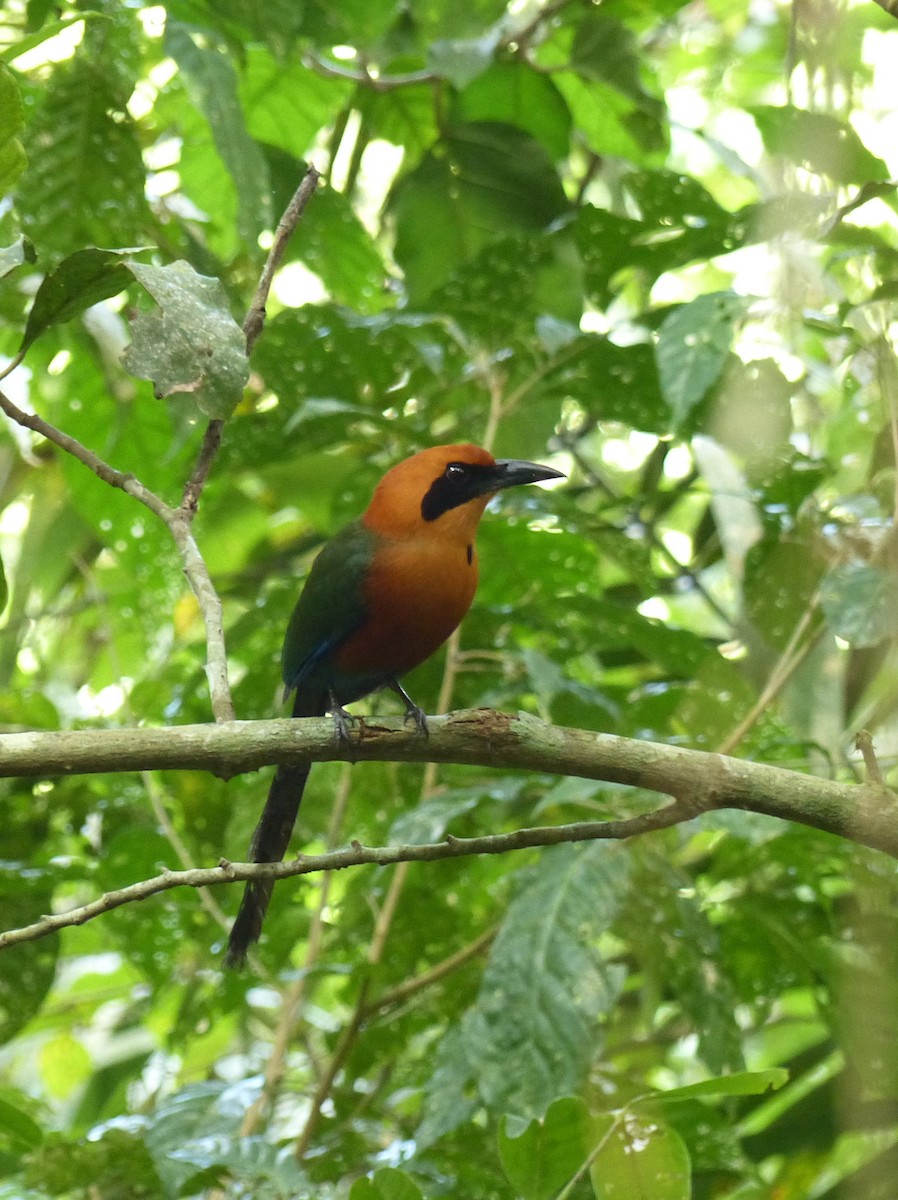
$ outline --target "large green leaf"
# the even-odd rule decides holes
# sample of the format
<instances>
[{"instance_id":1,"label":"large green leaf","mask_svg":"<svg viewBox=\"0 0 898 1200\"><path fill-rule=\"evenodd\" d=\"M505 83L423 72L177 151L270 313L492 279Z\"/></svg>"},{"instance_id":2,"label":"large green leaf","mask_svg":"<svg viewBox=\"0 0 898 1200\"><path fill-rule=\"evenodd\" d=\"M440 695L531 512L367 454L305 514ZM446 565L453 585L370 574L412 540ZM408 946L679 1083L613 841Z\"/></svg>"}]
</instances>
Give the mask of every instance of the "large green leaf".
<instances>
[{"instance_id":1,"label":"large green leaf","mask_svg":"<svg viewBox=\"0 0 898 1200\"><path fill-rule=\"evenodd\" d=\"M840 184L857 183L889 179L889 171L885 163L867 149L855 129L847 122L824 112L811 112L788 105L780 107L760 105L749 109L760 130L766 146L771 153L782 155L819 174L827 176Z\"/></svg>"},{"instance_id":2,"label":"large green leaf","mask_svg":"<svg viewBox=\"0 0 898 1200\"><path fill-rule=\"evenodd\" d=\"M489 241L514 229L540 230L566 210L567 204L560 181L545 150L532 137L514 127L491 122L476 122L453 126L417 168L402 178L392 194L390 208L397 230L395 253L404 273L412 303L424 301L458 264L471 257Z\"/></svg>"},{"instance_id":3,"label":"large green leaf","mask_svg":"<svg viewBox=\"0 0 898 1200\"><path fill-rule=\"evenodd\" d=\"M71 320L90 306L121 292L133 281L128 265L122 261L124 256L134 254L137 249L105 250L92 247L74 253L66 258L45 277L36 294L28 319L20 351L24 351L42 334L54 325Z\"/></svg>"},{"instance_id":4,"label":"large green leaf","mask_svg":"<svg viewBox=\"0 0 898 1200\"><path fill-rule=\"evenodd\" d=\"M688 1200L692 1194L690 1162L687 1148L675 1130L659 1121L627 1111L616 1120L608 1119L608 1131L590 1165L590 1175L597 1200Z\"/></svg>"},{"instance_id":5,"label":"large green leaf","mask_svg":"<svg viewBox=\"0 0 898 1200\"><path fill-rule=\"evenodd\" d=\"M187 263L177 262L165 267L150 267L131 261L127 268L159 305L159 311L140 313L133 322L131 343L123 360L128 370L137 377L153 380L157 397L188 392L207 416L221 418L228 416L239 402L249 374L244 333L231 316L225 292L219 281L196 273Z\"/></svg>"},{"instance_id":6,"label":"large green leaf","mask_svg":"<svg viewBox=\"0 0 898 1200\"><path fill-rule=\"evenodd\" d=\"M323 78L296 61L281 62L262 46L249 46L239 78L239 96L248 132L258 141L276 146L297 158L304 157L319 130L329 122L347 101L352 91L352 86L348 81L335 78Z\"/></svg>"},{"instance_id":7,"label":"large green leaf","mask_svg":"<svg viewBox=\"0 0 898 1200\"><path fill-rule=\"evenodd\" d=\"M239 230L249 252L255 250L260 232L271 225L270 194L267 166L261 150L247 132L237 92L237 75L228 57L219 50L198 45L187 28L169 20L166 25L166 48L177 63L208 122L217 149L234 183L239 201L238 216Z\"/></svg>"},{"instance_id":8,"label":"large green leaf","mask_svg":"<svg viewBox=\"0 0 898 1200\"><path fill-rule=\"evenodd\" d=\"M859 562L837 565L826 574L821 583L820 601L833 632L854 647L860 648L874 646L886 639L894 638L897 630L896 617L898 610L898 581L893 570Z\"/></svg>"},{"instance_id":9,"label":"large green leaf","mask_svg":"<svg viewBox=\"0 0 898 1200\"><path fill-rule=\"evenodd\" d=\"M518 1118L504 1117L499 1126L499 1151L503 1169L518 1196L525 1200L549 1200L585 1166L594 1147L594 1122L581 1097L564 1097L552 1102L543 1118L526 1122Z\"/></svg>"},{"instance_id":10,"label":"large green leaf","mask_svg":"<svg viewBox=\"0 0 898 1200\"><path fill-rule=\"evenodd\" d=\"M379 1169L370 1177L363 1177L355 1182L350 1191L350 1200L423 1200L423 1194L416 1184L403 1172L393 1168L385 1167Z\"/></svg>"},{"instance_id":11,"label":"large green leaf","mask_svg":"<svg viewBox=\"0 0 898 1200\"><path fill-rule=\"evenodd\" d=\"M127 45L136 17L132 10L118 6L103 20L87 22L83 52L55 70L42 91L29 131L28 144L39 145L42 153L33 156L19 183L17 195L22 221L42 253L69 254L88 245L141 245L150 217L145 195L145 173L139 134L126 106L133 87L133 52Z\"/></svg>"},{"instance_id":12,"label":"large green leaf","mask_svg":"<svg viewBox=\"0 0 898 1200\"><path fill-rule=\"evenodd\" d=\"M334 302L361 313L378 312L390 303L387 287L387 267L374 241L344 196L328 187L318 192L306 211L295 239L295 255L320 276ZM334 246L339 246L339 253L334 253Z\"/></svg>"},{"instance_id":13,"label":"large green leaf","mask_svg":"<svg viewBox=\"0 0 898 1200\"><path fill-rule=\"evenodd\" d=\"M746 299L729 292L705 294L677 308L666 317L659 330L656 351L661 388L671 411L675 428L681 428L691 413L721 375L732 345L738 320L744 313L748 303Z\"/></svg>"},{"instance_id":14,"label":"large green leaf","mask_svg":"<svg viewBox=\"0 0 898 1200\"><path fill-rule=\"evenodd\" d=\"M0 1044L6 1044L38 1013L53 982L59 950L58 939L27 942L7 948L0 955ZM52 909L53 874L32 864L7 860L0 874L0 920L4 931L33 923ZM35 834L45 825L41 820L33 820Z\"/></svg>"},{"instance_id":15,"label":"large green leaf","mask_svg":"<svg viewBox=\"0 0 898 1200\"><path fill-rule=\"evenodd\" d=\"M0 63L0 196L7 194L27 165L27 159L20 137L24 123L22 100L13 74L5 64Z\"/></svg>"},{"instance_id":16,"label":"large green leaf","mask_svg":"<svg viewBox=\"0 0 898 1200\"><path fill-rule=\"evenodd\" d=\"M495 64L453 97L452 113L453 123L498 121L529 133L541 143L555 160L563 158L569 151L571 124L571 116L558 89L549 77L534 73L524 62Z\"/></svg>"},{"instance_id":17,"label":"large green leaf","mask_svg":"<svg viewBox=\"0 0 898 1200\"><path fill-rule=\"evenodd\" d=\"M486 1106L525 1115L539 1113L557 1096L579 1087L598 1042L598 1021L615 1003L625 976L621 967L604 963L595 942L607 930L626 891L628 875L627 859L614 847L598 843L583 847L566 847L543 854L539 870L528 869L495 941L477 1000L463 1020L464 1053Z\"/></svg>"}]
</instances>

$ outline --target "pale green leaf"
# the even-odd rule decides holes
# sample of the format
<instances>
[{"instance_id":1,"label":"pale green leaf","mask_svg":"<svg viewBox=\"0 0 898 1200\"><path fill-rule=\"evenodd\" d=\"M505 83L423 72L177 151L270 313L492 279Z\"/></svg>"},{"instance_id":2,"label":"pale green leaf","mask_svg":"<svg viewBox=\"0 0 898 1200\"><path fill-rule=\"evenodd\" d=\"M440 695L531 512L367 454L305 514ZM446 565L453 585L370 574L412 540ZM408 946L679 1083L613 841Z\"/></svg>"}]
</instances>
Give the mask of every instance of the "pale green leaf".
<instances>
[{"instance_id":1,"label":"pale green leaf","mask_svg":"<svg viewBox=\"0 0 898 1200\"><path fill-rule=\"evenodd\" d=\"M677 308L667 316L660 327L656 348L656 355L662 391L670 408L675 429L681 428L694 408L702 401L712 386L720 377L732 345L737 322L745 310L747 301L730 291L703 295Z\"/></svg>"},{"instance_id":2,"label":"pale green leaf","mask_svg":"<svg viewBox=\"0 0 898 1200\"><path fill-rule=\"evenodd\" d=\"M139 378L152 379L157 397L186 392L191 394L202 411L209 417L227 418L238 403L249 375L244 333L230 315L227 297L219 280L197 274L187 263L177 262L166 267L147 266L131 261L127 268L159 305L158 311L139 313L133 324L131 345L123 358L127 369Z\"/></svg>"},{"instance_id":3,"label":"pale green leaf","mask_svg":"<svg viewBox=\"0 0 898 1200\"><path fill-rule=\"evenodd\" d=\"M770 1068L765 1070L739 1072L660 1092L651 1099L664 1102L706 1097L759 1095L769 1090L776 1090L788 1082L789 1072L782 1068Z\"/></svg>"},{"instance_id":4,"label":"pale green leaf","mask_svg":"<svg viewBox=\"0 0 898 1200\"><path fill-rule=\"evenodd\" d=\"M591 1162L590 1175L597 1200L691 1200L691 1169L688 1151L679 1135L671 1128L658 1121L628 1111L618 1117L601 1143L601 1148Z\"/></svg>"},{"instance_id":5,"label":"pale green leaf","mask_svg":"<svg viewBox=\"0 0 898 1200\"><path fill-rule=\"evenodd\" d=\"M170 21L166 24L166 44L168 51L177 62L191 91L209 123L216 147L234 183L239 201L238 217L241 235L248 247L255 248L259 233L271 224L270 193L267 164L259 147L247 132L237 90L237 75L228 57L220 50L198 46L186 26Z\"/></svg>"},{"instance_id":6,"label":"pale green leaf","mask_svg":"<svg viewBox=\"0 0 898 1200\"><path fill-rule=\"evenodd\" d=\"M27 165L27 158L20 137L24 124L24 113L22 101L16 80L13 74L5 64L0 63L0 197L8 193Z\"/></svg>"},{"instance_id":7,"label":"pale green leaf","mask_svg":"<svg viewBox=\"0 0 898 1200\"><path fill-rule=\"evenodd\" d=\"M407 1174L397 1169L386 1167L378 1170L370 1177L366 1176L356 1180L350 1191L350 1200L423 1200L423 1193Z\"/></svg>"}]
</instances>

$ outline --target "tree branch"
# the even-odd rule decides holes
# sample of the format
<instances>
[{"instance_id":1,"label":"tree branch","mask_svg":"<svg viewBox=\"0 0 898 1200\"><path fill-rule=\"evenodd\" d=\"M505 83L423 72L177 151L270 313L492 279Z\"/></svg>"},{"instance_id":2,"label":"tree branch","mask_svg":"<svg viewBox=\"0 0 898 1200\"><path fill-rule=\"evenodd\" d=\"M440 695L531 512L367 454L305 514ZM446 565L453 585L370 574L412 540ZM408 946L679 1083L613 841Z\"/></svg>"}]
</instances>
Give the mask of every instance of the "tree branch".
<instances>
[{"instance_id":1,"label":"tree branch","mask_svg":"<svg viewBox=\"0 0 898 1200\"><path fill-rule=\"evenodd\" d=\"M35 940L64 928L83 924L111 910L180 886L207 887L265 877L280 879L326 871L335 871L366 864L383 866L409 862L423 862L485 854L497 854L529 848L598 839L619 840L684 822L698 816L699 810L677 801L628 819L520 829L509 833L462 839L448 837L442 842L407 846L363 847L357 842L342 850L275 863L232 863L224 861L218 867L173 871L166 869L158 876L106 893L94 901L66 912L45 916L29 926L0 933L0 950L12 945Z\"/></svg>"},{"instance_id":2,"label":"tree branch","mask_svg":"<svg viewBox=\"0 0 898 1200\"><path fill-rule=\"evenodd\" d=\"M409 731L401 718L360 718L350 737L339 739L329 718L228 723L174 728L15 733L0 736L0 777L39 777L166 769L204 769L225 777L275 763L325 761L425 761L530 770L606 781L672 796L672 804L627 819L534 829L422 846L367 849L355 845L337 852L276 864L225 864L216 868L171 872L107 895L77 910L47 917L24 930L0 935L0 947L84 922L112 908L179 886L208 886L263 877L280 878L371 863L381 865L481 854L599 838L619 839L681 823L715 809L733 808L777 817L832 833L898 858L898 806L894 792L877 784L844 784L781 768L700 751L549 725L526 714L511 715L481 708L428 719L430 735L426 740Z\"/></svg>"},{"instance_id":3,"label":"tree branch","mask_svg":"<svg viewBox=\"0 0 898 1200\"><path fill-rule=\"evenodd\" d=\"M104 482L127 493L142 504L168 524L175 511L133 475L117 470L77 440L34 413L30 413L20 408L0 390L0 407L7 417L22 427L30 429L78 460Z\"/></svg>"}]
</instances>

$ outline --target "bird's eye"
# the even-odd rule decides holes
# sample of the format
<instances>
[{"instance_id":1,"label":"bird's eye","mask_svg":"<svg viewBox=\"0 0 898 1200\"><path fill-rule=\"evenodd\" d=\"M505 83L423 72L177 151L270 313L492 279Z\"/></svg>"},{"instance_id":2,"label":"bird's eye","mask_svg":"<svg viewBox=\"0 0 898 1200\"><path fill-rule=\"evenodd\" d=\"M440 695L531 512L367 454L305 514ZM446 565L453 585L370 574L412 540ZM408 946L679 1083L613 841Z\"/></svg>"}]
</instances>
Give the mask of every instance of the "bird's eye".
<instances>
[{"instance_id":1,"label":"bird's eye","mask_svg":"<svg viewBox=\"0 0 898 1200\"><path fill-rule=\"evenodd\" d=\"M457 463L451 463L447 465L444 473L446 478L451 479L460 479L465 473L465 468L463 464Z\"/></svg>"}]
</instances>

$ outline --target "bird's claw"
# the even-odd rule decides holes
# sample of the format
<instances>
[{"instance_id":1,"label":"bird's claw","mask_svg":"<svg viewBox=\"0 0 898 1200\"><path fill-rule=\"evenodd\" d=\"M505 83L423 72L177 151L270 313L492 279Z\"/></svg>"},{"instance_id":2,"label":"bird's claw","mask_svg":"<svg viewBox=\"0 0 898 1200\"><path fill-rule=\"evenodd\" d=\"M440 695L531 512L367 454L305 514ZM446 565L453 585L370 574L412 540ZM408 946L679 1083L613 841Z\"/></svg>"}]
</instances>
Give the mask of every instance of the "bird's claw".
<instances>
[{"instance_id":1,"label":"bird's claw","mask_svg":"<svg viewBox=\"0 0 898 1200\"><path fill-rule=\"evenodd\" d=\"M429 731L426 714L418 705L412 703L407 706L404 718L405 723L410 719L414 721L416 736L427 738L429 737Z\"/></svg>"},{"instance_id":2,"label":"bird's claw","mask_svg":"<svg viewBox=\"0 0 898 1200\"><path fill-rule=\"evenodd\" d=\"M338 742L345 743L350 740L350 728L353 724L360 723L360 719L356 717L343 707L335 703L330 710L334 721L335 733Z\"/></svg>"}]
</instances>

